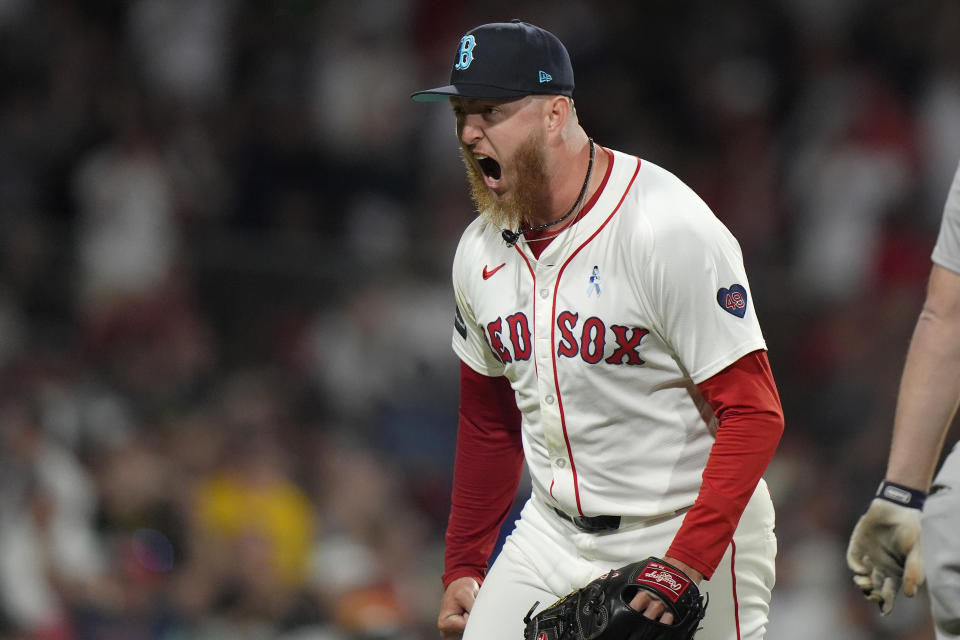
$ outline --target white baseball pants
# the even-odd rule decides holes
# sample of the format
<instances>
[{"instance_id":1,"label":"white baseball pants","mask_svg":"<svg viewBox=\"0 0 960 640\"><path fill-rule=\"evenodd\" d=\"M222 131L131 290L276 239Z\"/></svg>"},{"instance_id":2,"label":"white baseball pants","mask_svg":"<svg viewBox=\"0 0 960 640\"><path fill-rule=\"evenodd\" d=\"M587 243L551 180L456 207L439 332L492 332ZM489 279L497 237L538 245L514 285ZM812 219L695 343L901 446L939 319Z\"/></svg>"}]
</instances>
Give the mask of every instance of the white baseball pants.
<instances>
[{"instance_id":1,"label":"white baseball pants","mask_svg":"<svg viewBox=\"0 0 960 640\"><path fill-rule=\"evenodd\" d=\"M663 557L683 519L682 514L650 523L633 522L610 532L586 534L564 520L534 495L526 503L520 517L485 579L469 617L463 640L522 640L524 625L522 619L534 602L539 601L538 611L611 569L652 556ZM709 605L696 640L758 640L763 638L768 618L771 590L774 584L777 542L774 532L774 508L765 482L761 480L745 510L731 544L712 578L701 583L700 590L709 595Z\"/></svg>"}]
</instances>

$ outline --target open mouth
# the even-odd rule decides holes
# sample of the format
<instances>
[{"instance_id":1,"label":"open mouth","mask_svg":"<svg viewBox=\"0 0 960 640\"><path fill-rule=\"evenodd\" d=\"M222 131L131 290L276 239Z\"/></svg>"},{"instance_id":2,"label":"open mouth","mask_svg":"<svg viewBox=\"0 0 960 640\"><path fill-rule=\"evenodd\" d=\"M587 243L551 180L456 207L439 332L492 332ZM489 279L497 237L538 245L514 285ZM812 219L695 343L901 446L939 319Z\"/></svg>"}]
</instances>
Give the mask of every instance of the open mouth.
<instances>
[{"instance_id":1,"label":"open mouth","mask_svg":"<svg viewBox=\"0 0 960 640\"><path fill-rule=\"evenodd\" d=\"M478 164L483 174L487 177L495 181L500 179L501 175L501 167L497 161L487 156L481 155L477 155L476 158Z\"/></svg>"}]
</instances>

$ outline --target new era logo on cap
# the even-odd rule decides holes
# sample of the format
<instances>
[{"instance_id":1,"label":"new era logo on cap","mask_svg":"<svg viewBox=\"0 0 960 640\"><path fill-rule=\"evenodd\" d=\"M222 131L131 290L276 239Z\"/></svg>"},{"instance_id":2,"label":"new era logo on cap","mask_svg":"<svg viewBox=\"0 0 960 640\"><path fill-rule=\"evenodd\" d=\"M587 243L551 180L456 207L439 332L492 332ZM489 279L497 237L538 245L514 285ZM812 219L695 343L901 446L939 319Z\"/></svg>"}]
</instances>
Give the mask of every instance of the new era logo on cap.
<instances>
[{"instance_id":1,"label":"new era logo on cap","mask_svg":"<svg viewBox=\"0 0 960 640\"><path fill-rule=\"evenodd\" d=\"M412 98L416 101L430 101L445 100L451 96L472 98L508 99L534 94L572 96L574 87L573 71L568 52L560 40L552 33L529 23L514 20L510 22L485 24L471 30L459 40L454 56L449 85L413 93Z\"/></svg>"}]
</instances>

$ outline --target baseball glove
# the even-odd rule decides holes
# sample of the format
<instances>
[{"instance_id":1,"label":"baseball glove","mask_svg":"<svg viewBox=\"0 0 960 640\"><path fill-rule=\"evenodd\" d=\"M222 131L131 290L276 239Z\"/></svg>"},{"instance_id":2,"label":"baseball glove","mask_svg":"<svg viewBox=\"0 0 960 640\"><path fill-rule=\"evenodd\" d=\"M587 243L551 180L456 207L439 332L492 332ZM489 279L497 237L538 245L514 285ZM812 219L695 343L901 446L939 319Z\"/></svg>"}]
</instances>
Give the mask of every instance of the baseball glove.
<instances>
[{"instance_id":1,"label":"baseball glove","mask_svg":"<svg viewBox=\"0 0 960 640\"><path fill-rule=\"evenodd\" d=\"M643 561L630 564L599 577L583 587L565 596L549 607L532 616L539 602L535 603L525 617L524 640L688 640L693 638L706 611L706 603L695 583L680 570L655 557L650 557ZM641 588L659 597L674 616L674 624L666 624L646 618L628 605Z\"/></svg>"}]
</instances>

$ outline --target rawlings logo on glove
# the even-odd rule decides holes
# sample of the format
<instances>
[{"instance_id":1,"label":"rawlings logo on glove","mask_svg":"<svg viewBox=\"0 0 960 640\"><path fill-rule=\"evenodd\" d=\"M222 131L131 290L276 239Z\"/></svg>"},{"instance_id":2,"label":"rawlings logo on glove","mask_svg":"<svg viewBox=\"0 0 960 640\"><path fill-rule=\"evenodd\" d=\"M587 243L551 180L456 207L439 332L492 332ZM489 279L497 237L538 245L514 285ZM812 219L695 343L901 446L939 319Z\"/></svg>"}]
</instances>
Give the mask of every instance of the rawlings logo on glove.
<instances>
[{"instance_id":1,"label":"rawlings logo on glove","mask_svg":"<svg viewBox=\"0 0 960 640\"><path fill-rule=\"evenodd\" d=\"M637 578L637 582L643 584L651 586L658 595L667 597L670 601L675 602L691 582L683 573L658 562L650 562L644 572ZM665 590L661 587L669 587Z\"/></svg>"},{"instance_id":2,"label":"rawlings logo on glove","mask_svg":"<svg viewBox=\"0 0 960 640\"><path fill-rule=\"evenodd\" d=\"M695 583L680 570L657 558L652 557L606 573L584 587L565 596L536 615L531 615L540 603L535 603L525 617L524 640L688 640L693 638L705 614L706 604ZM641 588L659 597L674 616L675 624L666 624L647 618L628 605Z\"/></svg>"}]
</instances>

